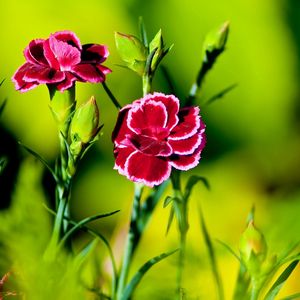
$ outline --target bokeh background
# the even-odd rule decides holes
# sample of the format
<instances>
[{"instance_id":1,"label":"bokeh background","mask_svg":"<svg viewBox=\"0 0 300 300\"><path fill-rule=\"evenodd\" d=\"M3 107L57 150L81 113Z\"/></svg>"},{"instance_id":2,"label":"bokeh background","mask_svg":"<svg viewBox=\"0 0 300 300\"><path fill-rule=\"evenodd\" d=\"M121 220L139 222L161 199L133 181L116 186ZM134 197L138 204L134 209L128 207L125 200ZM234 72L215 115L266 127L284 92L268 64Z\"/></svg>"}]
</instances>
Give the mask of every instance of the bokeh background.
<instances>
[{"instance_id":1,"label":"bokeh background","mask_svg":"<svg viewBox=\"0 0 300 300\"><path fill-rule=\"evenodd\" d=\"M188 237L188 256L184 278L187 299L214 299L215 295L207 254L201 233L198 212L201 205L211 237L225 242L237 251L240 234L244 230L247 215L254 203L256 210L256 223L265 234L271 252L279 252L300 238L300 90L300 2L296 0L236 0L188 1L168 0L162 1L114 0L110 1L92 0L79 1L63 0L42 1L32 0L0 1L0 79L6 79L0 90L0 99L8 98L8 103L0 122L0 154L8 157L9 163L0 181L0 207L6 210L10 203L16 175L21 162L28 154L21 150L16 141L25 143L52 163L59 152L56 129L49 110L48 92L44 85L24 94L15 91L10 78L24 60L22 52L31 39L44 38L55 31L67 29L75 31L83 44L90 42L108 44L110 55L105 65L112 69L113 73L107 76L107 84L123 105L141 97L141 80L133 73L116 65L121 63L114 44L114 31L137 34L137 19L143 15L150 38L161 28L167 45L174 43L174 47L164 61L173 79L177 96L182 99L186 96L200 66L202 43L207 32L226 21L230 20L230 34L226 50L207 77L199 96L202 103L227 86L237 83L237 87L222 99L208 106L201 107L202 115L207 125L207 147L200 165L190 173L206 176L212 188L208 191L200 185L195 188L190 205L190 229ZM79 219L95 213L121 209L118 215L98 222L93 226L115 241L117 255L122 252L122 232L128 221L133 191L132 184L112 169L114 163L110 136L117 116L117 112L100 85L78 83L77 88L77 99L80 103L95 94L101 113L101 121L104 125L100 140L82 163L73 188L72 211L74 218ZM169 208L164 209L161 202L156 209L135 258L135 268L150 257L177 247L177 233L175 225L169 235L165 236ZM175 288L176 256L154 267L144 279L135 294L135 299L171 299ZM222 246L215 243L227 299L231 296L239 264ZM282 297L300 290L300 272L298 268L280 294ZM168 86L159 70L154 81L154 90L169 93ZM45 171L42 182L46 198L51 201L52 180Z\"/></svg>"}]
</instances>

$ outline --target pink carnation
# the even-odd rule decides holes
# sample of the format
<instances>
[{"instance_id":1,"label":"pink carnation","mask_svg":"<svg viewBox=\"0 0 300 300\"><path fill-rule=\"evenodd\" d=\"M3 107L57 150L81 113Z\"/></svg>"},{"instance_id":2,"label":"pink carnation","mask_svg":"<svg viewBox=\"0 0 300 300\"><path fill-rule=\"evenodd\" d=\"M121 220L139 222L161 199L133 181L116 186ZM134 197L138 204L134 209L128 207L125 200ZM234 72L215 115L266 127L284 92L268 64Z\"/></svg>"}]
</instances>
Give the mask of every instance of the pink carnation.
<instances>
[{"instance_id":1,"label":"pink carnation","mask_svg":"<svg viewBox=\"0 0 300 300\"><path fill-rule=\"evenodd\" d=\"M24 54L26 61L15 73L12 78L16 89L24 92L41 84L53 84L58 90L63 91L72 87L75 81L96 83L103 82L106 74L111 72L111 70L101 65L106 59L109 54L107 47L103 45L93 44L89 44L81 45L80 41L76 35L70 31L61 31L50 35L48 39L40 39L32 40L24 50Z\"/></svg>"},{"instance_id":2,"label":"pink carnation","mask_svg":"<svg viewBox=\"0 0 300 300\"><path fill-rule=\"evenodd\" d=\"M118 172L134 182L140 182L150 186L158 185L170 177L172 167L181 170L187 170L193 168L199 163L201 152L205 145L205 126L200 117L198 107L189 107L179 108L179 100L173 95L165 95L161 93L155 93L148 95L141 99L135 101L121 110L112 137L114 144L115 164L114 168L118 170Z\"/></svg>"}]
</instances>

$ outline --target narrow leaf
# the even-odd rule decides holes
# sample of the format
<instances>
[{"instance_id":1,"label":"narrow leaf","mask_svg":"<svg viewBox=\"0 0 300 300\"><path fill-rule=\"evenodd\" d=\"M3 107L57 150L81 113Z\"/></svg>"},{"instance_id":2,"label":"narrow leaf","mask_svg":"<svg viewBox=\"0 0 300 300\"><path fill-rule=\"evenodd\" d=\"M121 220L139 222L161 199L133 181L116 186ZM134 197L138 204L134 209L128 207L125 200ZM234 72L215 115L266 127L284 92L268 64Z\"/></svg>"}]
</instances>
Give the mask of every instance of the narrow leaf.
<instances>
[{"instance_id":1,"label":"narrow leaf","mask_svg":"<svg viewBox=\"0 0 300 300\"><path fill-rule=\"evenodd\" d=\"M7 159L5 157L1 157L0 160L0 174L1 174L6 166L7 162Z\"/></svg>"},{"instance_id":2,"label":"narrow leaf","mask_svg":"<svg viewBox=\"0 0 300 300\"><path fill-rule=\"evenodd\" d=\"M26 146L20 142L19 141L20 146L21 146L28 152L40 161L49 171L52 175L55 181L58 182L59 182L59 180L55 173L46 160L33 150Z\"/></svg>"},{"instance_id":3,"label":"narrow leaf","mask_svg":"<svg viewBox=\"0 0 300 300\"><path fill-rule=\"evenodd\" d=\"M150 74L151 72L151 66L153 58L155 54L158 49L159 48L155 48L148 56L146 61L145 68L145 74Z\"/></svg>"},{"instance_id":4,"label":"narrow leaf","mask_svg":"<svg viewBox=\"0 0 300 300\"><path fill-rule=\"evenodd\" d=\"M121 300L126 300L130 299L131 296L137 286L138 285L145 274L150 268L162 260L173 254L179 250L177 248L176 250L166 253L164 253L153 258L149 260L140 268L127 285L122 296Z\"/></svg>"},{"instance_id":5,"label":"narrow leaf","mask_svg":"<svg viewBox=\"0 0 300 300\"><path fill-rule=\"evenodd\" d=\"M166 235L167 235L169 231L171 226L174 219L175 211L174 212L174 207L171 207L171 208L168 220L166 231Z\"/></svg>"},{"instance_id":6,"label":"narrow leaf","mask_svg":"<svg viewBox=\"0 0 300 300\"><path fill-rule=\"evenodd\" d=\"M206 178L201 176L194 175L189 178L185 188L185 199L188 199L191 193L192 189L195 185L196 184L200 181L202 182L207 189L210 189L210 187L209 183Z\"/></svg>"},{"instance_id":7,"label":"narrow leaf","mask_svg":"<svg viewBox=\"0 0 300 300\"><path fill-rule=\"evenodd\" d=\"M226 248L241 264L241 260L240 258L234 251L231 247L224 242L220 240L216 239L216 241Z\"/></svg>"},{"instance_id":8,"label":"narrow leaf","mask_svg":"<svg viewBox=\"0 0 300 300\"><path fill-rule=\"evenodd\" d=\"M67 239L84 226L89 223L96 220L113 215L120 211L121 210L117 210L112 212L104 214L99 214L92 216L88 217L84 219L79 222L66 233L61 240L59 246L61 247L67 240Z\"/></svg>"},{"instance_id":9,"label":"narrow leaf","mask_svg":"<svg viewBox=\"0 0 300 300\"><path fill-rule=\"evenodd\" d=\"M0 83L0 87L1 87L5 80L4 78Z\"/></svg>"},{"instance_id":10,"label":"narrow leaf","mask_svg":"<svg viewBox=\"0 0 300 300\"><path fill-rule=\"evenodd\" d=\"M98 238L97 240L96 238L91 241L88 242L83 248L76 256L74 261L78 268L79 267L80 267L95 248L98 242Z\"/></svg>"},{"instance_id":11,"label":"narrow leaf","mask_svg":"<svg viewBox=\"0 0 300 300\"><path fill-rule=\"evenodd\" d=\"M105 82L102 82L102 85L106 93L112 102L114 106L118 109L121 109L122 107L118 101L109 88ZM128 69L128 67L126 66L121 66L124 67Z\"/></svg>"},{"instance_id":12,"label":"narrow leaf","mask_svg":"<svg viewBox=\"0 0 300 300\"><path fill-rule=\"evenodd\" d=\"M173 201L173 197L169 196L167 196L164 201L163 208L165 208Z\"/></svg>"},{"instance_id":13,"label":"narrow leaf","mask_svg":"<svg viewBox=\"0 0 300 300\"><path fill-rule=\"evenodd\" d=\"M296 294L291 295L281 299L282 300L289 300L300 299L300 293L296 293Z\"/></svg>"},{"instance_id":14,"label":"narrow leaf","mask_svg":"<svg viewBox=\"0 0 300 300\"><path fill-rule=\"evenodd\" d=\"M141 15L139 18L139 25L140 37L143 43L146 48L148 47L148 43L147 34L143 18Z\"/></svg>"},{"instance_id":15,"label":"narrow leaf","mask_svg":"<svg viewBox=\"0 0 300 300\"><path fill-rule=\"evenodd\" d=\"M2 114L7 103L7 99L6 98L0 106L0 117L1 115Z\"/></svg>"},{"instance_id":16,"label":"narrow leaf","mask_svg":"<svg viewBox=\"0 0 300 300\"><path fill-rule=\"evenodd\" d=\"M212 243L211 238L208 232L204 219L201 209L200 210L201 228L208 251L212 270L216 286L218 291L219 299L222 300L224 299L224 294L223 287L217 265L216 257Z\"/></svg>"},{"instance_id":17,"label":"narrow leaf","mask_svg":"<svg viewBox=\"0 0 300 300\"><path fill-rule=\"evenodd\" d=\"M173 80L166 66L162 65L161 65L160 69L167 83L171 94L175 95L177 94L175 90L175 83L174 85Z\"/></svg>"},{"instance_id":18,"label":"narrow leaf","mask_svg":"<svg viewBox=\"0 0 300 300\"><path fill-rule=\"evenodd\" d=\"M299 262L299 260L295 260L290 264L288 266L281 274L270 289L267 294L265 298L265 300L274 300L276 296L279 292L293 271L296 267Z\"/></svg>"},{"instance_id":19,"label":"narrow leaf","mask_svg":"<svg viewBox=\"0 0 300 300\"><path fill-rule=\"evenodd\" d=\"M235 83L231 85L222 90L221 91L210 98L205 102L205 105L211 104L213 102L222 98L227 94L238 86L238 85L239 84Z\"/></svg>"}]
</instances>

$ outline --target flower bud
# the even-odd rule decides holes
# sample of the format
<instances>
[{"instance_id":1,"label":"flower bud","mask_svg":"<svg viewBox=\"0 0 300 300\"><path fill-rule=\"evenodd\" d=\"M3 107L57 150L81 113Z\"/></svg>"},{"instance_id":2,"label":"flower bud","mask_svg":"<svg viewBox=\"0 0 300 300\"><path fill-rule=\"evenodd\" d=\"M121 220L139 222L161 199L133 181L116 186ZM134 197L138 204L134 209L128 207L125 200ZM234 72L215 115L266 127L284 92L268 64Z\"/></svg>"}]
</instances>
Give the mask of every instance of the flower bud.
<instances>
[{"instance_id":1,"label":"flower bud","mask_svg":"<svg viewBox=\"0 0 300 300\"><path fill-rule=\"evenodd\" d=\"M266 258L267 250L267 245L265 239L263 235L254 225L253 220L250 220L246 229L243 233L240 242L240 246L239 248L242 259L249 271L255 272L259 270L262 264Z\"/></svg>"},{"instance_id":2,"label":"flower bud","mask_svg":"<svg viewBox=\"0 0 300 300\"><path fill-rule=\"evenodd\" d=\"M220 28L213 30L209 32L204 41L203 47L203 51L206 52L211 52L215 51L222 52L225 48L225 47L229 32L229 23L227 20Z\"/></svg>"},{"instance_id":3,"label":"flower bud","mask_svg":"<svg viewBox=\"0 0 300 300\"><path fill-rule=\"evenodd\" d=\"M158 32L150 43L149 46L149 51L150 55L155 49L156 51L152 59L151 66L151 70L154 71L157 67L157 66L163 55L164 49L164 44L162 34L160 29Z\"/></svg>"},{"instance_id":4,"label":"flower bud","mask_svg":"<svg viewBox=\"0 0 300 300\"><path fill-rule=\"evenodd\" d=\"M72 119L71 126L70 130L71 140L70 150L74 156L78 156L81 152L84 147L84 145L88 144L93 141L98 132L99 128L99 112L95 98L91 97L88 101L75 110L75 113Z\"/></svg>"},{"instance_id":5,"label":"flower bud","mask_svg":"<svg viewBox=\"0 0 300 300\"><path fill-rule=\"evenodd\" d=\"M119 54L128 67L139 74L139 75L143 75L146 61L147 57L147 49L139 39L132 35L123 34L116 31L115 37L116 46Z\"/></svg>"},{"instance_id":6,"label":"flower bud","mask_svg":"<svg viewBox=\"0 0 300 300\"><path fill-rule=\"evenodd\" d=\"M75 88L73 87L63 92L61 92L56 89L52 87L49 87L51 101L49 106L53 116L58 126L60 132L61 131L66 137L68 130L71 119L71 116L73 111L75 107Z\"/></svg>"}]
</instances>

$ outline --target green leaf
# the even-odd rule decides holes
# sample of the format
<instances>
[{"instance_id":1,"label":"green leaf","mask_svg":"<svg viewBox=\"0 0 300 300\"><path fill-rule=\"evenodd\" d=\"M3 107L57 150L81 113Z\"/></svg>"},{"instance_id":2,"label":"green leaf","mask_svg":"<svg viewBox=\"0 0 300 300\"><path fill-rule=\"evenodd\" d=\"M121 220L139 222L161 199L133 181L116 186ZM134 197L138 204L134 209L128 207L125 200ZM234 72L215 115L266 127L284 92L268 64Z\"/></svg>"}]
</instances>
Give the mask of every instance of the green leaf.
<instances>
[{"instance_id":1,"label":"green leaf","mask_svg":"<svg viewBox=\"0 0 300 300\"><path fill-rule=\"evenodd\" d=\"M169 196L167 196L164 201L163 208L165 208L174 200L173 197Z\"/></svg>"},{"instance_id":2,"label":"green leaf","mask_svg":"<svg viewBox=\"0 0 300 300\"><path fill-rule=\"evenodd\" d=\"M231 247L224 242L220 240L216 239L216 241L226 248L241 264L241 260L240 258L234 251Z\"/></svg>"},{"instance_id":3,"label":"green leaf","mask_svg":"<svg viewBox=\"0 0 300 300\"><path fill-rule=\"evenodd\" d=\"M289 277L296 267L299 262L299 259L294 261L290 264L288 266L281 274L270 289L264 299L267 300L274 300L276 296L279 292Z\"/></svg>"},{"instance_id":4,"label":"green leaf","mask_svg":"<svg viewBox=\"0 0 300 300\"><path fill-rule=\"evenodd\" d=\"M174 219L175 211L173 206L170 211L170 212L167 225L166 231L166 235L167 235L169 231L171 226Z\"/></svg>"},{"instance_id":5,"label":"green leaf","mask_svg":"<svg viewBox=\"0 0 300 300\"><path fill-rule=\"evenodd\" d=\"M7 99L6 98L0 106L0 117L1 115L2 114L7 103Z\"/></svg>"},{"instance_id":6,"label":"green leaf","mask_svg":"<svg viewBox=\"0 0 300 300\"><path fill-rule=\"evenodd\" d=\"M4 78L0 83L0 87L1 87L5 80Z\"/></svg>"},{"instance_id":7,"label":"green leaf","mask_svg":"<svg viewBox=\"0 0 300 300\"><path fill-rule=\"evenodd\" d=\"M212 241L207 229L202 212L200 209L201 228L208 251L212 271L215 283L218 291L219 299L222 300L224 299L224 294L223 287L220 274L219 273L217 265L216 257L212 243Z\"/></svg>"},{"instance_id":8,"label":"green leaf","mask_svg":"<svg viewBox=\"0 0 300 300\"><path fill-rule=\"evenodd\" d=\"M105 82L102 82L102 85L106 93L114 105L117 109L121 109L122 107L118 101L109 88ZM127 68L128 70L128 67L126 66L121 66Z\"/></svg>"},{"instance_id":9,"label":"green leaf","mask_svg":"<svg viewBox=\"0 0 300 300\"><path fill-rule=\"evenodd\" d=\"M129 300L132 295L132 294L137 286L138 285L145 274L150 268L162 260L173 254L179 250L177 248L176 250L166 253L164 253L153 258L149 260L140 268L127 285L122 296L121 300Z\"/></svg>"},{"instance_id":10,"label":"green leaf","mask_svg":"<svg viewBox=\"0 0 300 300\"><path fill-rule=\"evenodd\" d=\"M88 242L83 248L76 256L74 260L74 262L79 269L85 261L95 248L98 243L98 239L96 238L91 241Z\"/></svg>"},{"instance_id":11,"label":"green leaf","mask_svg":"<svg viewBox=\"0 0 300 300\"><path fill-rule=\"evenodd\" d=\"M69 238L80 229L87 224L93 221L110 216L115 214L119 212L121 210L117 210L112 212L104 214L99 214L85 218L79 222L66 233L62 238L60 242L59 247L63 247L62 246L68 239Z\"/></svg>"},{"instance_id":12,"label":"green leaf","mask_svg":"<svg viewBox=\"0 0 300 300\"><path fill-rule=\"evenodd\" d=\"M205 105L211 104L213 102L222 98L238 86L238 84L236 83L234 83L222 90L218 93L213 96L206 101L205 100Z\"/></svg>"},{"instance_id":13,"label":"green leaf","mask_svg":"<svg viewBox=\"0 0 300 300\"><path fill-rule=\"evenodd\" d=\"M300 293L296 293L296 294L291 295L281 299L282 300L289 300L300 299Z\"/></svg>"},{"instance_id":14,"label":"green leaf","mask_svg":"<svg viewBox=\"0 0 300 300\"><path fill-rule=\"evenodd\" d=\"M147 34L143 18L141 15L139 18L139 28L141 40L146 48L148 47L148 43Z\"/></svg>"},{"instance_id":15,"label":"green leaf","mask_svg":"<svg viewBox=\"0 0 300 300\"><path fill-rule=\"evenodd\" d=\"M210 189L210 187L209 183L206 178L201 176L194 175L190 177L189 178L185 188L185 196L184 194L185 199L188 199L194 186L200 181L202 182L207 189Z\"/></svg>"},{"instance_id":16,"label":"green leaf","mask_svg":"<svg viewBox=\"0 0 300 300\"><path fill-rule=\"evenodd\" d=\"M7 164L7 159L5 157L1 157L0 160L0 175L2 173Z\"/></svg>"},{"instance_id":17,"label":"green leaf","mask_svg":"<svg viewBox=\"0 0 300 300\"><path fill-rule=\"evenodd\" d=\"M161 65L160 69L167 83L169 90L171 94L175 95L177 94L175 89L175 85L172 78L170 73L167 67L163 65Z\"/></svg>"},{"instance_id":18,"label":"green leaf","mask_svg":"<svg viewBox=\"0 0 300 300\"><path fill-rule=\"evenodd\" d=\"M52 175L55 181L58 182L59 182L59 180L55 173L46 160L33 150L26 146L20 142L18 142L20 146L21 146L28 152L40 161L49 171Z\"/></svg>"}]
</instances>

